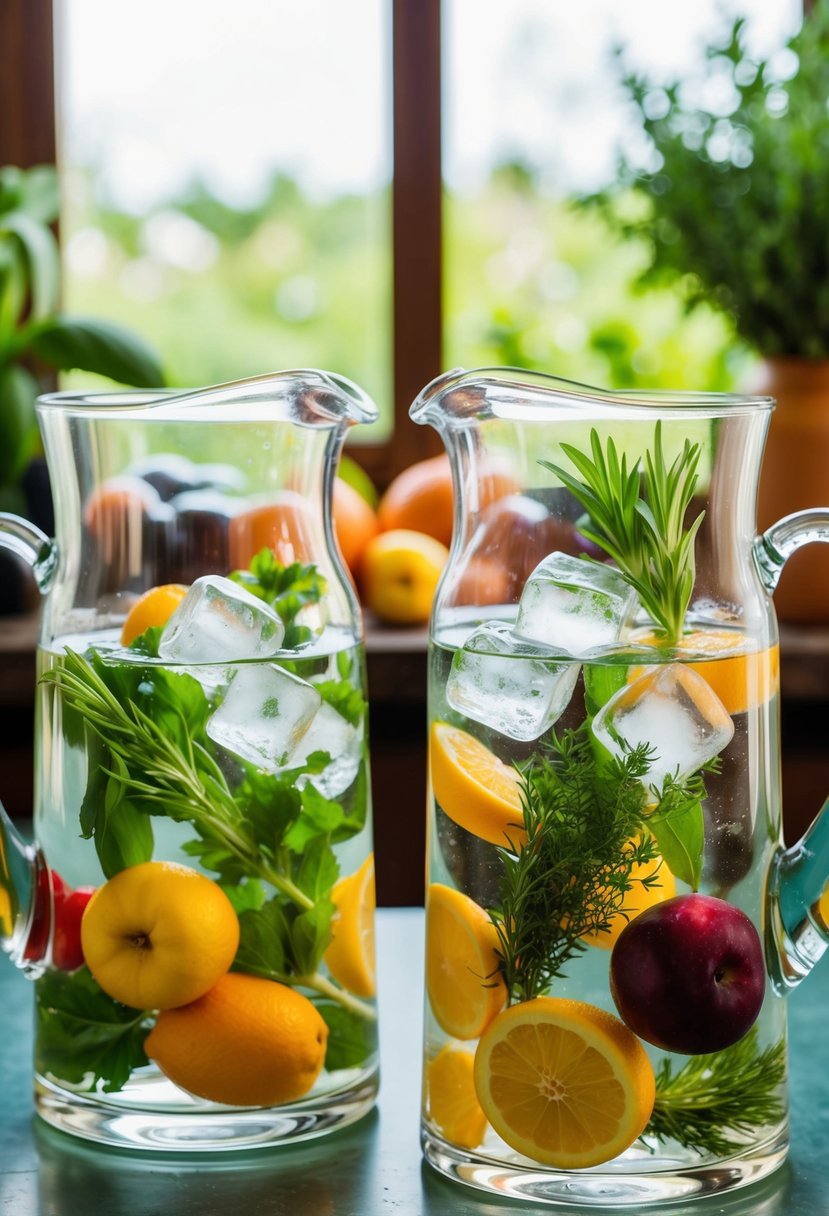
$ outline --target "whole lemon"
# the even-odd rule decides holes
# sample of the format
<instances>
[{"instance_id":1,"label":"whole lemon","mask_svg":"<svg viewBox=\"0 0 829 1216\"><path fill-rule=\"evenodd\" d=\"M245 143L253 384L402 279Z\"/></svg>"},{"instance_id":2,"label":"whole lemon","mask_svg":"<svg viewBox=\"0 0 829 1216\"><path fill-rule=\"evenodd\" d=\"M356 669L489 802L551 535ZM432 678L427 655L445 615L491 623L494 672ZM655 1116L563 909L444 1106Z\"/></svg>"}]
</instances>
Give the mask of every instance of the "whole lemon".
<instances>
[{"instance_id":1,"label":"whole lemon","mask_svg":"<svg viewBox=\"0 0 829 1216\"><path fill-rule=\"evenodd\" d=\"M429 617L436 588L449 554L445 545L426 534L410 530L399 529L379 534L369 541L363 552L360 568L360 583L364 603L382 620L399 624L414 624L426 622Z\"/></svg>"},{"instance_id":2,"label":"whole lemon","mask_svg":"<svg viewBox=\"0 0 829 1216\"><path fill-rule=\"evenodd\" d=\"M86 907L81 924L81 943L85 962L102 989L119 1002L140 1009L165 1009L187 1004L206 993L230 967L239 944L239 922L230 900L215 882L189 867L171 862L149 861L120 871L98 888Z\"/></svg>"},{"instance_id":3,"label":"whole lemon","mask_svg":"<svg viewBox=\"0 0 829 1216\"><path fill-rule=\"evenodd\" d=\"M268 1106L296 1101L312 1088L324 1064L329 1028L313 1004L297 990L270 980L236 972L226 974L203 996L189 1005L161 1012L144 1045L146 1053L170 1080L187 1092L210 1101L235 1106Z\"/></svg>"}]
</instances>

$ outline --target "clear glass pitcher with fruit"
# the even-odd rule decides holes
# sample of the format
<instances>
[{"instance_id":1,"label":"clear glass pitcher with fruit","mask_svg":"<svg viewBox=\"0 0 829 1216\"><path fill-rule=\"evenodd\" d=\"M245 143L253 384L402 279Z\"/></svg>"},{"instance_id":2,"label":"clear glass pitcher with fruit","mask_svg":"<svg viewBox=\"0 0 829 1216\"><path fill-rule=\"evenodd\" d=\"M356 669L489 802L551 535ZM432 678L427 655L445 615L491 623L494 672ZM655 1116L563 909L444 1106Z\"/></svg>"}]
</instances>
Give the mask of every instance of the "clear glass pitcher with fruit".
<instances>
[{"instance_id":1,"label":"clear glass pitcher with fruit","mask_svg":"<svg viewBox=\"0 0 829 1216\"><path fill-rule=\"evenodd\" d=\"M38 412L51 477L57 525L54 541L15 516L0 516L0 543L27 558L43 593L36 714L35 845L26 843L4 815L0 827L0 943L35 980L35 1100L46 1121L91 1140L163 1150L249 1148L319 1134L355 1119L372 1106L378 1082L373 935L374 885L363 646L358 605L334 539L331 506L339 455L349 426L376 418L376 407L355 385L336 375L303 369L185 393L59 393L39 399Z\"/></svg>"},{"instance_id":2,"label":"clear glass pitcher with fruit","mask_svg":"<svg viewBox=\"0 0 829 1216\"><path fill-rule=\"evenodd\" d=\"M829 944L829 814L817 819L804 842L785 851L781 833L778 641L770 596L789 553L810 541L829 541L829 507L800 513L755 536L755 496L772 399L710 394L609 393L527 372L458 370L429 384L411 408L414 421L437 427L452 460L455 491L454 545L433 606L430 640L428 837L423 1141L426 1157L438 1170L481 1189L541 1202L638 1205L734 1187L761 1177L783 1161L787 1147L786 992L804 977Z\"/></svg>"}]
</instances>

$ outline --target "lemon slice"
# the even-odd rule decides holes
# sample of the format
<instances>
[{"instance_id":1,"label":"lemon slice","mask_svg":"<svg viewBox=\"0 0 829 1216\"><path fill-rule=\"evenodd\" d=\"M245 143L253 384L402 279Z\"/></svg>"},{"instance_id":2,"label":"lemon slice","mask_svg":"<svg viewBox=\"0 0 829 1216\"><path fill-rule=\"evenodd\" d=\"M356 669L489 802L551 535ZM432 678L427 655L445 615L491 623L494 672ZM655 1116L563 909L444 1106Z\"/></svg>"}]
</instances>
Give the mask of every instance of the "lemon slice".
<instances>
[{"instance_id":1,"label":"lemon slice","mask_svg":"<svg viewBox=\"0 0 829 1216\"><path fill-rule=\"evenodd\" d=\"M336 910L332 923L333 938L326 950L324 959L332 976L346 989L358 996L369 998L375 996L376 986L374 915L376 904L374 858L373 853L368 855L360 868L352 874L340 880L333 888L332 897Z\"/></svg>"},{"instance_id":2,"label":"lemon slice","mask_svg":"<svg viewBox=\"0 0 829 1216\"><path fill-rule=\"evenodd\" d=\"M745 634L733 630L712 628L695 630L682 635L673 650L683 666L691 669L705 679L730 716L743 713L769 701L779 690L779 647L775 645L762 650L752 649L752 642ZM658 645L658 639L651 631L634 635L633 640L642 645ZM636 666L630 669L627 680L631 682L652 668Z\"/></svg>"},{"instance_id":3,"label":"lemon slice","mask_svg":"<svg viewBox=\"0 0 829 1216\"><path fill-rule=\"evenodd\" d=\"M474 1058L473 1053L446 1045L428 1064L425 1071L425 1106L427 1115L446 1139L459 1146L474 1150L480 1145L486 1132L487 1121L477 1097L474 1084Z\"/></svg>"},{"instance_id":4,"label":"lemon slice","mask_svg":"<svg viewBox=\"0 0 829 1216\"><path fill-rule=\"evenodd\" d=\"M427 892L426 907L426 985L430 1004L436 1020L446 1033L463 1041L477 1038L506 1002L506 989L499 967L497 932L486 912L466 895L442 884L431 884Z\"/></svg>"},{"instance_id":5,"label":"lemon slice","mask_svg":"<svg viewBox=\"0 0 829 1216\"><path fill-rule=\"evenodd\" d=\"M430 737L430 771L433 794L440 807L452 820L474 835L491 843L507 847L517 847L526 841L517 773L468 732L444 722L433 722Z\"/></svg>"},{"instance_id":6,"label":"lemon slice","mask_svg":"<svg viewBox=\"0 0 829 1216\"><path fill-rule=\"evenodd\" d=\"M564 1169L583 1168L601 1164L623 1153L643 1132L655 1103L655 1072L640 1041L618 1018L592 1005L568 999L541 997L513 1006L498 1015L483 1034L475 1056L474 1079L479 1101L492 1126L509 1146L534 1161Z\"/></svg>"}]
</instances>

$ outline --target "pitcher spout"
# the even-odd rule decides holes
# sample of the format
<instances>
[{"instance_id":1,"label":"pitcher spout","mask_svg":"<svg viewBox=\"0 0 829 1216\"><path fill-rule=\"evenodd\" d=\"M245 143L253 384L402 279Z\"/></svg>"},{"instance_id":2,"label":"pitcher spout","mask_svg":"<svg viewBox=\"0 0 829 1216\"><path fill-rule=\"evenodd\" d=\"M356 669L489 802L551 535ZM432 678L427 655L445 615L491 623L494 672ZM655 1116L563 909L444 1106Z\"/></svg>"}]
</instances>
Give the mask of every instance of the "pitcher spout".
<instances>
[{"instance_id":1,"label":"pitcher spout","mask_svg":"<svg viewBox=\"0 0 829 1216\"><path fill-rule=\"evenodd\" d=\"M829 799L801 840L790 848L779 852L771 869L769 887L769 901L768 963L771 979L777 991L782 994L797 986L809 973L829 946Z\"/></svg>"}]
</instances>

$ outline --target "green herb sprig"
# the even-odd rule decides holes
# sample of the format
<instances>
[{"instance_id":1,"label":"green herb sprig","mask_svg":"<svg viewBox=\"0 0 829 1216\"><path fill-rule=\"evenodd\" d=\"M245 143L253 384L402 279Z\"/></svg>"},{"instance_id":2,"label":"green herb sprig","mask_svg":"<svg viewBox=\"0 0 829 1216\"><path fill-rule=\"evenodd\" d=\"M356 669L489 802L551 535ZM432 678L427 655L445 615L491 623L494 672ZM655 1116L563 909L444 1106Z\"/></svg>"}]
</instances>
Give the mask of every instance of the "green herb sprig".
<instances>
[{"instance_id":1,"label":"green herb sprig","mask_svg":"<svg viewBox=\"0 0 829 1216\"><path fill-rule=\"evenodd\" d=\"M545 991L571 960L585 949L583 934L607 931L611 917L622 908L633 865L656 858L656 849L648 833L635 841L645 797L640 779L648 768L647 747L641 746L620 761L612 760L598 781L595 760L585 728L552 736L552 757L541 757L522 773L520 787L526 842L519 848L511 846L498 849L503 863L499 906L489 911L498 935L502 974L512 1001L529 1000Z\"/></svg>"},{"instance_id":2,"label":"green herb sprig","mask_svg":"<svg viewBox=\"0 0 829 1216\"><path fill-rule=\"evenodd\" d=\"M732 1046L716 1053L694 1056L675 1073L670 1060L663 1060L656 1077L656 1099L653 1112L643 1136L663 1141L671 1139L702 1154L725 1156L741 1147L740 1137L759 1127L779 1123L785 1112L778 1092L786 1076L785 1045L783 1039L759 1052L757 1028L753 1027L745 1037Z\"/></svg>"},{"instance_id":3,"label":"green herb sprig","mask_svg":"<svg viewBox=\"0 0 829 1216\"><path fill-rule=\"evenodd\" d=\"M541 753L521 772L520 789L526 843L519 846L513 841L498 850L503 865L498 905L488 911L497 931L502 974L512 1002L532 999L546 991L555 979L564 977L566 966L587 948L584 936L609 932L612 918L624 914L628 895L635 886L650 887L659 881L659 866L654 865L644 878L633 877L634 869L660 859L678 877L692 885L698 881L703 847L702 798L706 793L699 773L685 779L667 776L660 790L644 786L653 751L644 743L614 758L596 749L587 722L576 729L551 734L547 755Z\"/></svg>"},{"instance_id":4,"label":"green herb sprig","mask_svg":"<svg viewBox=\"0 0 829 1216\"><path fill-rule=\"evenodd\" d=\"M597 430L591 430L591 457L569 444L560 445L582 480L556 463L541 461L570 490L588 514L588 519L579 523L581 532L605 551L616 562L623 577L635 589L644 608L665 635L666 644L675 644L680 637L694 584L695 570L694 543L705 512L701 512L687 528L684 521L697 484L701 446L686 439L682 451L668 468L663 451L661 422L656 423L653 450L646 451L643 473L638 459L629 470L625 453L620 458L613 438L609 438L604 451Z\"/></svg>"}]
</instances>

